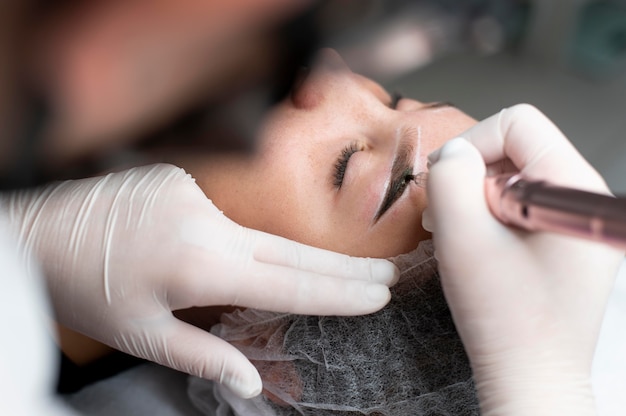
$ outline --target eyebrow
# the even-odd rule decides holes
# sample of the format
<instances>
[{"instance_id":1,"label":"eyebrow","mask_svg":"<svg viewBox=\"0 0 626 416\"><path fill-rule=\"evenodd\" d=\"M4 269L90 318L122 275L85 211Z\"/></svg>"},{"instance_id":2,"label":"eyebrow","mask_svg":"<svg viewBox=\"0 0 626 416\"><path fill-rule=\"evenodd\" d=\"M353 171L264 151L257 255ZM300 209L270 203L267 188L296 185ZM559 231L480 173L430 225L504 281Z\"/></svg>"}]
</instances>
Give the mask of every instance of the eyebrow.
<instances>
[{"instance_id":1,"label":"eyebrow","mask_svg":"<svg viewBox=\"0 0 626 416\"><path fill-rule=\"evenodd\" d=\"M399 101L403 98L403 94L397 91L395 91L391 94L391 98L390 102L388 106L392 109L397 109L397 105Z\"/></svg>"},{"instance_id":2,"label":"eyebrow","mask_svg":"<svg viewBox=\"0 0 626 416\"><path fill-rule=\"evenodd\" d=\"M412 175L413 171L414 155L414 144L416 139L417 131L415 128L403 128L397 151L392 166L391 179L384 198L373 220L377 222L380 218L393 204L397 199L399 191L404 184L407 176Z\"/></svg>"},{"instance_id":3,"label":"eyebrow","mask_svg":"<svg viewBox=\"0 0 626 416\"><path fill-rule=\"evenodd\" d=\"M425 104L422 108L429 109L439 108L444 107L454 107L456 106L452 103L448 101L436 101L438 102L433 102Z\"/></svg>"}]
</instances>

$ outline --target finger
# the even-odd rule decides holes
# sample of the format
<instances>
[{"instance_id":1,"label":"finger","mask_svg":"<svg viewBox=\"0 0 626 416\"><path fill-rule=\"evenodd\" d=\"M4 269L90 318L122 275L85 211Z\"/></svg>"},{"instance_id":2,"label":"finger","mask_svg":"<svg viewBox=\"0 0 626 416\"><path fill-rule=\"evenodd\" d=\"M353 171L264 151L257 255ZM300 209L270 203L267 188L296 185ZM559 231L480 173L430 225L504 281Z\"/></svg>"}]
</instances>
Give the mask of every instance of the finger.
<instances>
[{"instance_id":1,"label":"finger","mask_svg":"<svg viewBox=\"0 0 626 416\"><path fill-rule=\"evenodd\" d=\"M487 164L493 164L508 159L529 178L543 179L548 178L555 183L597 190L606 188L603 180L560 131L546 116L533 106L526 104L520 104L504 110L475 125L463 134L480 152Z\"/></svg>"},{"instance_id":2,"label":"finger","mask_svg":"<svg viewBox=\"0 0 626 416\"><path fill-rule=\"evenodd\" d=\"M396 283L399 277L399 271L393 263L383 259L359 258L305 245L285 238L240 226L218 212L213 203L206 205L213 211L210 215L217 215L218 223L212 223L188 218L183 225L181 234L184 241L193 245L206 248L208 252L219 253L222 258L239 257L238 264L252 260L258 264L272 265L293 272L309 272L316 275L347 279L360 280L373 283L392 285Z\"/></svg>"},{"instance_id":3,"label":"finger","mask_svg":"<svg viewBox=\"0 0 626 416\"><path fill-rule=\"evenodd\" d=\"M203 221L187 220L184 225L183 240L198 248L190 247L185 251L186 261L182 262L168 297L168 306L173 309L211 305L234 305L283 312L322 315L357 315L377 311L388 303L390 295L387 285L396 282L400 273L393 264L385 260L355 258L303 245L289 240L239 226L224 217L219 217L221 222L208 223Z\"/></svg>"},{"instance_id":4,"label":"finger","mask_svg":"<svg viewBox=\"0 0 626 416\"><path fill-rule=\"evenodd\" d=\"M484 237L485 229L485 224L495 224L496 220L491 215L486 203L484 191L485 165L478 150L463 138L455 138L444 145L441 149L438 160L430 167L428 184L429 212L427 218L436 244L443 238L447 239L440 244L446 249L440 251L437 256L449 254L453 255L459 250L466 250L467 238L478 240L477 235Z\"/></svg>"},{"instance_id":5,"label":"finger","mask_svg":"<svg viewBox=\"0 0 626 416\"><path fill-rule=\"evenodd\" d=\"M161 346L157 346L157 362L180 371L224 384L240 397L249 398L259 395L262 389L262 382L257 370L239 350L225 341L205 331L173 318L172 324L169 331L165 330L159 335L165 340ZM163 335L164 331L168 335Z\"/></svg>"},{"instance_id":6,"label":"finger","mask_svg":"<svg viewBox=\"0 0 626 416\"><path fill-rule=\"evenodd\" d=\"M515 173L515 174L519 173L519 169L515 166L511 160L507 158L487 165L487 176L493 176L498 175L504 173Z\"/></svg>"},{"instance_id":7,"label":"finger","mask_svg":"<svg viewBox=\"0 0 626 416\"><path fill-rule=\"evenodd\" d=\"M215 304L227 304L248 307L270 311L312 315L359 315L371 313L379 310L389 302L390 298L389 288L385 285L358 280L337 278L276 265L261 264L255 266L253 271L242 270L239 275L225 281L217 288L207 288L205 293L210 293L210 299L200 299L199 302L211 302Z\"/></svg>"},{"instance_id":8,"label":"finger","mask_svg":"<svg viewBox=\"0 0 626 416\"><path fill-rule=\"evenodd\" d=\"M284 238L261 232L255 232L257 241L254 250L254 259L258 262L270 265L280 266L290 269L305 271L317 274L346 279L364 280L370 282L391 285L395 284L399 277L399 271L393 263L383 259L359 258L301 244Z\"/></svg>"}]
</instances>

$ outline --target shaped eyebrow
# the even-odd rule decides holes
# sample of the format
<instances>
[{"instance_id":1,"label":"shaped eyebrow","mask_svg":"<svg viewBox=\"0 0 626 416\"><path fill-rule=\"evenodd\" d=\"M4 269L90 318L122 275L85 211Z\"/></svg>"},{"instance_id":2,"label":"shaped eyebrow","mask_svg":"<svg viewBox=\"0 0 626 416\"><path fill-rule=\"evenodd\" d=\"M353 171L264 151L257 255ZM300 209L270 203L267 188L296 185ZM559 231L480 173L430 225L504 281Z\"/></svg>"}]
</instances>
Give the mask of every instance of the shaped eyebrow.
<instances>
[{"instance_id":1,"label":"shaped eyebrow","mask_svg":"<svg viewBox=\"0 0 626 416\"><path fill-rule=\"evenodd\" d=\"M407 128L402 131L397 152L393 161L390 184L387 189L386 194L374 218L375 222L391 207L401 194L399 190L403 190L406 185L407 176L413 175L414 150L414 144L416 140L417 131L413 128Z\"/></svg>"}]
</instances>

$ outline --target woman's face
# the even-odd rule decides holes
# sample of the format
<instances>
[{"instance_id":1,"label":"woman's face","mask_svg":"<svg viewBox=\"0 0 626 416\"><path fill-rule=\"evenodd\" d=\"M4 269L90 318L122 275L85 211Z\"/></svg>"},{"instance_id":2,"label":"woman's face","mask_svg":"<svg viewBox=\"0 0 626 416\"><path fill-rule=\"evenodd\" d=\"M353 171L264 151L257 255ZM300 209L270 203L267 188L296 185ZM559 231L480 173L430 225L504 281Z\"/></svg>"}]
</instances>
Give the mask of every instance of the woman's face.
<instances>
[{"instance_id":1,"label":"woman's face","mask_svg":"<svg viewBox=\"0 0 626 416\"><path fill-rule=\"evenodd\" d=\"M296 82L291 95L270 112L260 133L258 152L250 159L221 157L203 163L184 166L196 179L209 198L230 218L244 226L279 235L311 245L357 256L387 257L410 251L430 235L421 227L421 215L427 203L425 190L409 180L410 175L426 170L426 155L477 122L456 108L440 103L426 103L404 98L395 101L380 85L351 71L334 50L322 50L314 66Z\"/></svg>"}]
</instances>

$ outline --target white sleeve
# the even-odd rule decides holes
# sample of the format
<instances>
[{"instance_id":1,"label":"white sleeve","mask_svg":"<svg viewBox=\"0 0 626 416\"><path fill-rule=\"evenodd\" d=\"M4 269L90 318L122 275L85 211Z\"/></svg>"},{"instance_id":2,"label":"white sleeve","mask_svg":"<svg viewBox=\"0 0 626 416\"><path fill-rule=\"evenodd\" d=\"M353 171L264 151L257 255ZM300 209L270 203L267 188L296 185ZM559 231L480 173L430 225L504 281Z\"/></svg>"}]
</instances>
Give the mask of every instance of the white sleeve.
<instances>
[{"instance_id":1,"label":"white sleeve","mask_svg":"<svg viewBox=\"0 0 626 416\"><path fill-rule=\"evenodd\" d=\"M626 396L623 391L626 386L626 259L621 265L613 291L609 300L593 362L592 381L597 404L598 414L602 416L622 416L626 407Z\"/></svg>"},{"instance_id":2,"label":"white sleeve","mask_svg":"<svg viewBox=\"0 0 626 416\"><path fill-rule=\"evenodd\" d=\"M4 215L0 211L0 414L22 416L39 414L58 416L76 415L60 405L54 396L58 359L53 342L54 334L49 321L50 311L43 280L34 262L29 262L27 267L32 268L29 274L17 250L17 243L8 237L7 224Z\"/></svg>"}]
</instances>

